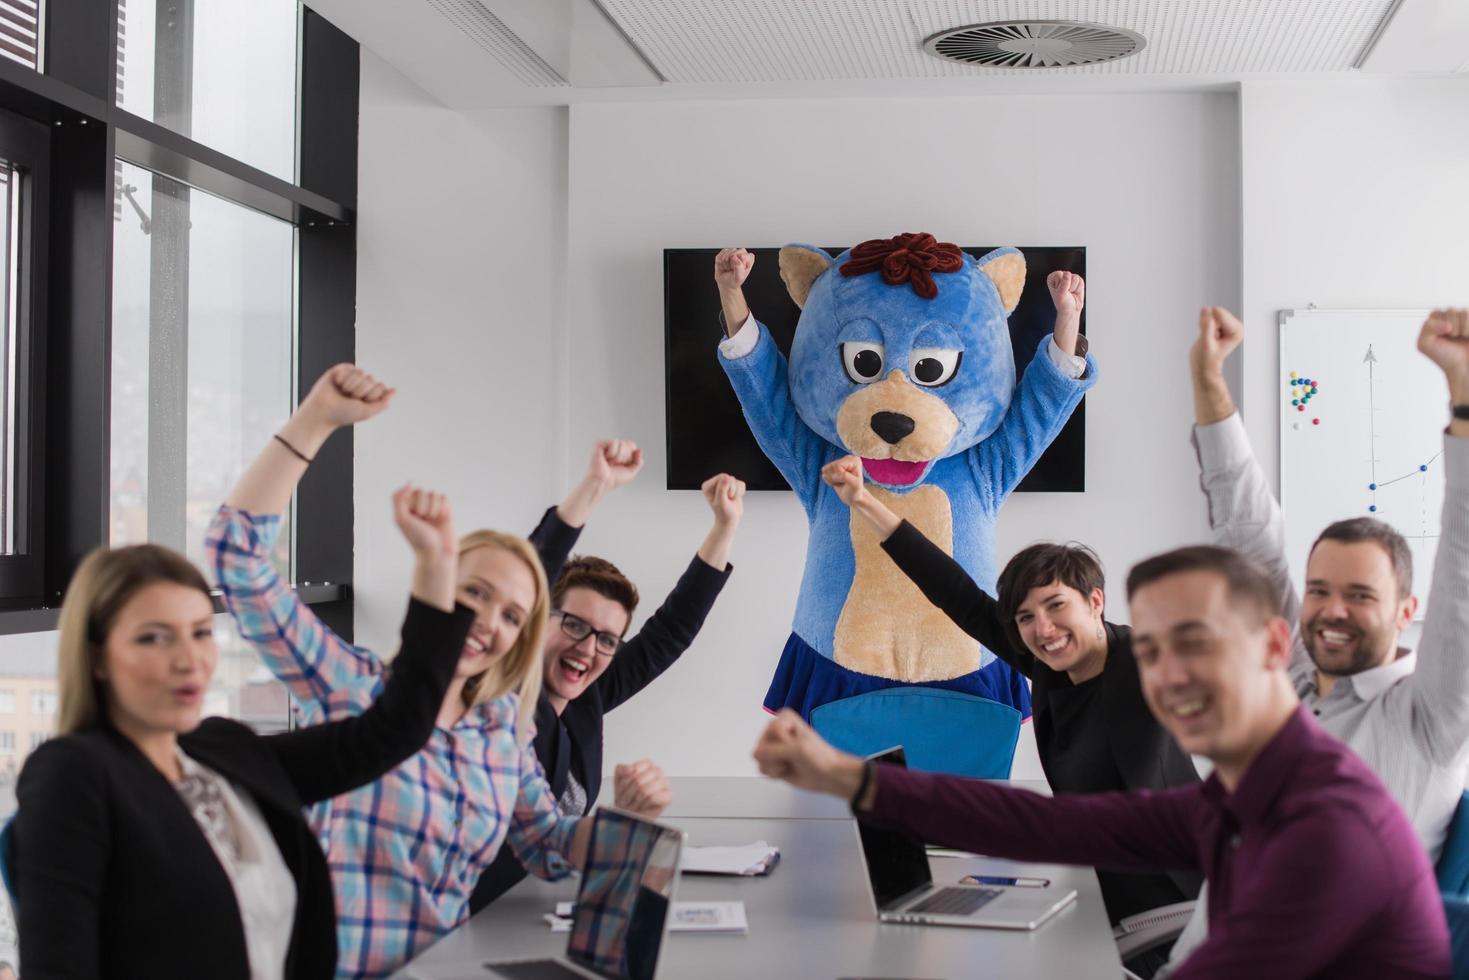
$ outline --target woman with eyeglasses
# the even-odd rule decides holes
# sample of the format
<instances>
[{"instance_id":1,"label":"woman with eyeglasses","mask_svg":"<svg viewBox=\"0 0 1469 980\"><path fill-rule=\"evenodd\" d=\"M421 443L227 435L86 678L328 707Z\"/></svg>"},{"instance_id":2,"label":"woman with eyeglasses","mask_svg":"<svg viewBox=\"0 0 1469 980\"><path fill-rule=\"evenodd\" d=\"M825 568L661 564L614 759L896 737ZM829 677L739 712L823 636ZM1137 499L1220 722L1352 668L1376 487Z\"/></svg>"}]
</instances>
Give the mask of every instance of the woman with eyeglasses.
<instances>
[{"instance_id":1,"label":"woman with eyeglasses","mask_svg":"<svg viewBox=\"0 0 1469 980\"><path fill-rule=\"evenodd\" d=\"M455 588L457 601L475 613L427 745L376 782L314 807L308 817L326 851L337 894L338 977L377 977L390 973L467 918L472 887L503 845L507 844L536 876L551 879L563 877L583 862L592 822L560 812L530 743L531 716L542 682L541 653L549 601L546 575L536 551L520 537L482 529L459 539ZM270 560L284 510L307 467L333 430L372 418L389 405L394 390L352 365L338 365L324 375L234 488L209 529L208 552L228 609L270 670L288 687L297 710L307 722L353 716L372 701L392 667L372 651L339 638L285 587ZM562 505L542 550L565 556L580 524L602 494L630 478L640 461L630 444L602 443L591 471ZM662 772L646 760L615 769L618 805L649 816L660 814L671 798Z\"/></svg>"},{"instance_id":2,"label":"woman with eyeglasses","mask_svg":"<svg viewBox=\"0 0 1469 980\"><path fill-rule=\"evenodd\" d=\"M623 641L640 597L636 586L611 562L592 556L576 556L564 565L551 590L551 620L544 646L544 683L535 715L535 750L563 813L586 814L596 804L601 781L604 716L653 682L691 646L732 570L728 558L743 509L744 482L721 473L703 482L702 493L713 513L713 526L670 594L634 637ZM525 877L526 871L510 848L505 848L482 878L471 899L471 910L476 913ZM560 557L548 554L550 542L566 541L568 533L553 508L530 538L540 546L548 567Z\"/></svg>"}]
</instances>

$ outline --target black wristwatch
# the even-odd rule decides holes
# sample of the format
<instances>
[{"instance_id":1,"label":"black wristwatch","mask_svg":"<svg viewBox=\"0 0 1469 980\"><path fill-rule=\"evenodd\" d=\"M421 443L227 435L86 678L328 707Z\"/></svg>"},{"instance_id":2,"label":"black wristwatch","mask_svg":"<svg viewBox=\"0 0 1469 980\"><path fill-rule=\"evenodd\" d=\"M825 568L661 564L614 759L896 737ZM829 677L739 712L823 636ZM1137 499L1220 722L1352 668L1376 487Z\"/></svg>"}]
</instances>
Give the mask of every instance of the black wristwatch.
<instances>
[{"instance_id":1,"label":"black wristwatch","mask_svg":"<svg viewBox=\"0 0 1469 980\"><path fill-rule=\"evenodd\" d=\"M1469 420L1469 404L1456 404L1451 407L1452 416L1456 419L1465 420Z\"/></svg>"}]
</instances>

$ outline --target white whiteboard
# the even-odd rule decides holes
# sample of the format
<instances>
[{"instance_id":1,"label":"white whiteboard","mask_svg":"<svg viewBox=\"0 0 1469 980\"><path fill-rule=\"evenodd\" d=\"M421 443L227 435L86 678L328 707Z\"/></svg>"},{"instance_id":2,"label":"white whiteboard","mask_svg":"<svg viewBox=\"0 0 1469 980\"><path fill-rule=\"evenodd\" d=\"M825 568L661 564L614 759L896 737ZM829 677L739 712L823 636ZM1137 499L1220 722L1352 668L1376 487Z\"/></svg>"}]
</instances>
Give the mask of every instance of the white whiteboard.
<instances>
[{"instance_id":1,"label":"white whiteboard","mask_svg":"<svg viewBox=\"0 0 1469 980\"><path fill-rule=\"evenodd\" d=\"M1420 598L1419 617L1424 614L1439 532L1444 489L1441 455L1448 414L1448 387L1441 371L1416 349L1416 341L1428 310L1290 310L1280 312L1280 375L1276 389L1280 414L1281 504L1286 523L1287 553L1297 588L1304 584L1306 556L1317 535L1330 521L1367 515L1386 521L1404 535L1413 551L1414 590Z\"/></svg>"}]
</instances>

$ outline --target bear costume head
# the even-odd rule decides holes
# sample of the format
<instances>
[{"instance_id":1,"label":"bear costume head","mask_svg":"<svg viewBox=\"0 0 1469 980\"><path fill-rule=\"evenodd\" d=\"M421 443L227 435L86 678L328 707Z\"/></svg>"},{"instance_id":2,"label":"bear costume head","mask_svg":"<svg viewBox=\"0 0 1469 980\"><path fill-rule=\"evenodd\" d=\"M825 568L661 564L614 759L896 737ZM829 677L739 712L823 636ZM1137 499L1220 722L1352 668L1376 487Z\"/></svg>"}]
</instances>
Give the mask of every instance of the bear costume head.
<instances>
[{"instance_id":1,"label":"bear costume head","mask_svg":"<svg viewBox=\"0 0 1469 980\"><path fill-rule=\"evenodd\" d=\"M1008 410L1016 379L1007 318L1018 302L1025 280L1025 258L1016 248L999 248L977 260L926 233L906 233L891 239L867 241L835 257L808 245L790 245L780 251L780 273L791 296L802 310L789 357L790 392L800 418L823 438L861 457L869 480L899 493L922 484L938 460L967 450L993 433Z\"/></svg>"}]
</instances>

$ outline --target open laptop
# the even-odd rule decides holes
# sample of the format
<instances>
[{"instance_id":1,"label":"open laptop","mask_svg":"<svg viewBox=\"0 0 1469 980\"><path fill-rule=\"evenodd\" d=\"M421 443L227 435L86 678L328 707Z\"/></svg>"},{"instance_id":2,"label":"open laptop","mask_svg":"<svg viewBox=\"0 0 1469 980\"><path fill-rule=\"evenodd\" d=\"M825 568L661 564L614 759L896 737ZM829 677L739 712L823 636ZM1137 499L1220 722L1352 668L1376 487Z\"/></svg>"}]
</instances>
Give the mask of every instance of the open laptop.
<instances>
[{"instance_id":1,"label":"open laptop","mask_svg":"<svg viewBox=\"0 0 1469 980\"><path fill-rule=\"evenodd\" d=\"M880 921L1023 930L1034 930L1075 899L1076 890L1051 887L1008 888L979 885L938 886L934 883L924 845L907 834L875 826L857 818L863 858ZM880 763L906 765L902 748L893 748L868 757Z\"/></svg>"},{"instance_id":2,"label":"open laptop","mask_svg":"<svg viewBox=\"0 0 1469 980\"><path fill-rule=\"evenodd\" d=\"M678 881L684 836L680 831L620 810L598 807L576 901L565 959L558 958L483 964L491 975L512 980L654 980Z\"/></svg>"}]
</instances>

